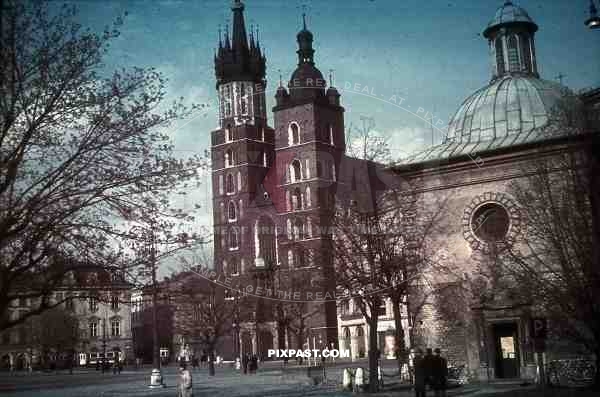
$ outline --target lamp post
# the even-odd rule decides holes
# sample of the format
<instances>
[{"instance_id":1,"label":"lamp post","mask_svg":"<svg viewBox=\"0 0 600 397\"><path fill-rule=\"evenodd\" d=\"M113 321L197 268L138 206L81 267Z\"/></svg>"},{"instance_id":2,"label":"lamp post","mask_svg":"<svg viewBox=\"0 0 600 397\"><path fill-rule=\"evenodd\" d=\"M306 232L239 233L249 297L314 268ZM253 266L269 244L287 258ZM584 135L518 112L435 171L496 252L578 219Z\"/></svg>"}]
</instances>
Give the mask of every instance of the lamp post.
<instances>
[{"instance_id":1,"label":"lamp post","mask_svg":"<svg viewBox=\"0 0 600 397\"><path fill-rule=\"evenodd\" d=\"M590 17L584 22L587 27L591 29L596 29L600 28L600 17L598 16L598 12L593 0L590 0L589 12L590 16Z\"/></svg>"},{"instance_id":2,"label":"lamp post","mask_svg":"<svg viewBox=\"0 0 600 397\"><path fill-rule=\"evenodd\" d=\"M160 353L159 345L158 328L157 304L158 298L158 290L156 268L157 268L156 253L156 238L155 233L156 223L154 219L150 220L149 239L149 263L151 274L152 306L152 324L153 346L153 368L151 374L149 387L153 389L156 388L162 388L166 386L163 382L161 370Z\"/></svg>"},{"instance_id":3,"label":"lamp post","mask_svg":"<svg viewBox=\"0 0 600 397\"><path fill-rule=\"evenodd\" d=\"M234 325L233 323L235 341L234 342L234 353L235 357L241 360L240 347L240 334L239 301L239 289L236 289L234 297Z\"/></svg>"}]
</instances>

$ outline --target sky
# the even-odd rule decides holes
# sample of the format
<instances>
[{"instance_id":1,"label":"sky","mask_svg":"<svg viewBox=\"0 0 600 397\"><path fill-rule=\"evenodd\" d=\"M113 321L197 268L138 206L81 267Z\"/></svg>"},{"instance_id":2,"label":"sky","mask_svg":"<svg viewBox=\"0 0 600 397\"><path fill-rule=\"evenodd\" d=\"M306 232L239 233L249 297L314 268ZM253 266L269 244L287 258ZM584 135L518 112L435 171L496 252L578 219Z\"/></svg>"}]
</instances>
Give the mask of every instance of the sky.
<instances>
[{"instance_id":1,"label":"sky","mask_svg":"<svg viewBox=\"0 0 600 397\"><path fill-rule=\"evenodd\" d=\"M296 36L301 27L303 8L307 15L307 26L314 33L315 63L326 77L333 68L334 84L341 90L346 126L360 126L364 117L372 117L375 131L389 139L393 158L400 158L443 140L444 129L463 100L476 90L488 84L491 77L491 63L486 40L480 34L504 0L420 0L339 0L317 1L281 0L246 0L245 5L246 28L258 24L260 43L267 56L268 100L272 106L280 72L286 82L297 65ZM216 100L213 55L218 42L218 28L231 23L230 1L202 0L152 0L140 1L89 0L76 2L82 24L99 30L127 11L120 37L113 41L104 63L107 69L126 67L155 67L168 78L167 94L172 98L183 97L187 103L205 103ZM582 22L588 17L588 0L517 0L513 2L524 8L539 26L536 36L537 67L542 78L555 81L561 73L563 83L575 91L600 85L600 32L587 29ZM210 146L210 132L218 126L215 106L173 126L169 132L181 157L193 152L202 153ZM212 222L211 187L208 172L206 182L196 191L191 192L184 204L189 207L198 204L202 206L197 218L197 223L210 228ZM425 119L433 121L434 128Z\"/></svg>"}]
</instances>

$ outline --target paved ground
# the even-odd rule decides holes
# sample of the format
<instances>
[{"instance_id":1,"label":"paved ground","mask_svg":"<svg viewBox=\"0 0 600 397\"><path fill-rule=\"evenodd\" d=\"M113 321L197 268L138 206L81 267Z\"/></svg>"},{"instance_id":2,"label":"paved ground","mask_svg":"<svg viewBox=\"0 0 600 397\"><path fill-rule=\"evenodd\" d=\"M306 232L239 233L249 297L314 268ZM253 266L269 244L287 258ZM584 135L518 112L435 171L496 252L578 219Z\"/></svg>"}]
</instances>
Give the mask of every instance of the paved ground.
<instances>
[{"instance_id":1,"label":"paved ground","mask_svg":"<svg viewBox=\"0 0 600 397\"><path fill-rule=\"evenodd\" d=\"M150 368L139 371L127 370L119 375L108 373L103 374L96 371L78 371L72 375L65 373L0 373L0 392L1 396L27 397L31 396L50 397L122 397L126 396L145 397L175 397L176 369L168 366L163 372L166 388L152 391L148 387ZM256 375L242 375L230 368L217 368L216 377L208 377L206 369L193 371L194 397L208 396L213 397L278 397L320 396L335 397L362 395L339 391L338 385L343 365L328 369L328 383L318 386L310 385L305 376L305 369L297 369L293 367L283 372L278 363L263 366ZM584 397L599 396L587 392L564 390L552 390L540 391L531 386L522 386L515 382L498 382L491 384L469 385L448 391L448 397L468 396L487 397L499 396L510 397L568 397L573 396ZM408 397L414 395L410 389L399 385L393 377L386 377L386 390L376 395L380 397ZM393 372L393 367L388 367L387 373Z\"/></svg>"}]
</instances>

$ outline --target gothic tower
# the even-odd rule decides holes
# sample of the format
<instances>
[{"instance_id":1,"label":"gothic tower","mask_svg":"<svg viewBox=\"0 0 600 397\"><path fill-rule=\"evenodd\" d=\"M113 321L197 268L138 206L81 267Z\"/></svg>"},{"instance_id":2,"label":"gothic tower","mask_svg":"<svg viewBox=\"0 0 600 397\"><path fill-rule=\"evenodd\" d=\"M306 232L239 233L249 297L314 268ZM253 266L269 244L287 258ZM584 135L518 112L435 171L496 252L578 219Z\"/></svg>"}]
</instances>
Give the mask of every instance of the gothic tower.
<instances>
[{"instance_id":1,"label":"gothic tower","mask_svg":"<svg viewBox=\"0 0 600 397\"><path fill-rule=\"evenodd\" d=\"M313 35L306 27L305 15L303 18L303 28L297 35L298 51L298 66L291 76L287 89L280 84L276 94L276 104L274 108L275 144L277 169L283 170L282 176L278 181L278 187L286 204L279 209L279 223L285 231L277 237L280 267L292 273L308 271L311 280L304 285L314 293L321 292L323 297L332 296L335 289L332 254L331 237L327 230L328 220L334 205L339 165L345 151L343 108L340 104L338 91L331 86L326 90L326 81L314 62ZM319 313L310 319L310 328L319 329L318 338L329 344L337 342L336 307L334 300L316 299L310 309Z\"/></svg>"},{"instance_id":2,"label":"gothic tower","mask_svg":"<svg viewBox=\"0 0 600 397\"><path fill-rule=\"evenodd\" d=\"M231 38L227 27L223 39L220 32L218 48L215 57L216 86L219 102L219 125L211 136L214 234L214 253L215 269L228 275L241 274L255 264L258 253L254 238L249 238L254 231L252 215L248 213L249 208L268 204L259 188L274 158L274 132L267 124L265 93L266 59L261 49L258 38L252 30L248 38L244 21L244 5L241 0L235 0L232 5L233 25ZM268 248L262 248L274 257L274 243L270 243Z\"/></svg>"}]
</instances>

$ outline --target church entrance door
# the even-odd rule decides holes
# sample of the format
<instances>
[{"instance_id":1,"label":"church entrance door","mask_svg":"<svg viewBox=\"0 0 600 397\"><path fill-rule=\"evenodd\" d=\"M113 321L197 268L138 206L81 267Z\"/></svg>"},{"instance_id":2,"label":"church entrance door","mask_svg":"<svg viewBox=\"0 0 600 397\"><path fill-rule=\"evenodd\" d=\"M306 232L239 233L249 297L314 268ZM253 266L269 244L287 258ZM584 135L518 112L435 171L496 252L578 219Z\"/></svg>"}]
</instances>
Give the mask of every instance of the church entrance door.
<instances>
[{"instance_id":1,"label":"church entrance door","mask_svg":"<svg viewBox=\"0 0 600 397\"><path fill-rule=\"evenodd\" d=\"M517 325L514 321L509 323L504 323L494 324L493 328L495 344L495 372L497 378L514 378L519 377L519 371L520 363L518 347L518 330Z\"/></svg>"}]
</instances>

